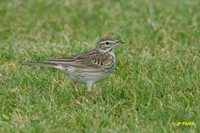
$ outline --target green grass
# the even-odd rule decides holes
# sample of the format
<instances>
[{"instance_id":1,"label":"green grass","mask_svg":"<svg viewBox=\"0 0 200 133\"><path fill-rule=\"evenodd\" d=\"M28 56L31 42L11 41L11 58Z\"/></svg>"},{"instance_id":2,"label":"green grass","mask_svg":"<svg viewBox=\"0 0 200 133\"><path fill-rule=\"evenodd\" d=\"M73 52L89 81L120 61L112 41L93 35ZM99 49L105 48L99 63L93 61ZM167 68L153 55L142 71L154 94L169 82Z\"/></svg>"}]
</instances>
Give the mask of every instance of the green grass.
<instances>
[{"instance_id":1,"label":"green grass","mask_svg":"<svg viewBox=\"0 0 200 133\"><path fill-rule=\"evenodd\" d=\"M108 1L87 0L80 2L77 0L66 1L62 0L58 1L32 0L0 0L0 73L3 77L3 81L0 81L0 132L4 133L17 132L132 132L200 132L200 56L200 0L165 0L161 1L139 0L122 0L116 1L112 0ZM38 61L76 54L95 47L99 38L109 35L124 40L127 44L116 49L117 63L117 67L113 74L105 80L97 84L94 89L95 99L88 96L85 86L80 84L76 86L77 90L74 90L72 81L59 72L53 69L22 66L22 63L28 61ZM195 126L175 126L174 122L195 122Z\"/></svg>"}]
</instances>

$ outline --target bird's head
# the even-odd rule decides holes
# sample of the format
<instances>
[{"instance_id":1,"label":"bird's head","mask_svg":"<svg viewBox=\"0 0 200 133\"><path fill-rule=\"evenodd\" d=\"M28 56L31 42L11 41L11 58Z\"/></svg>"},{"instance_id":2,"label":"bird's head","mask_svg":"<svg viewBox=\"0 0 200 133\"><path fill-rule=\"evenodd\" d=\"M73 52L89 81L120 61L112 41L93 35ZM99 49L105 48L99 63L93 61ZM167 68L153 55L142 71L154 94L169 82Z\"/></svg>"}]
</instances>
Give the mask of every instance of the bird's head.
<instances>
[{"instance_id":1,"label":"bird's head","mask_svg":"<svg viewBox=\"0 0 200 133\"><path fill-rule=\"evenodd\" d=\"M98 43L96 48L100 51L103 52L107 53L105 52L113 52L115 47L119 45L124 44L124 42L123 41L110 38L105 38L101 39Z\"/></svg>"}]
</instances>

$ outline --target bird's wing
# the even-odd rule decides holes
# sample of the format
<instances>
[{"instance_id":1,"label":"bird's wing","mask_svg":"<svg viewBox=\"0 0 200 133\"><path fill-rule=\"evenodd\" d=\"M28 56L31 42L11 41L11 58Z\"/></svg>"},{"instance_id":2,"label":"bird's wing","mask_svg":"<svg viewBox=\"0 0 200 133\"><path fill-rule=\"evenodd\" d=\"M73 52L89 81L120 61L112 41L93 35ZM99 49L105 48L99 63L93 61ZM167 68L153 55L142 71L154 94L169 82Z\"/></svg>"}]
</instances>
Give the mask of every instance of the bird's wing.
<instances>
[{"instance_id":1,"label":"bird's wing","mask_svg":"<svg viewBox=\"0 0 200 133\"><path fill-rule=\"evenodd\" d=\"M51 60L44 61L45 64L60 65L58 66L66 67L70 66L71 67L82 68L86 68L93 69L91 68L99 69L105 69L106 67L104 68L104 65L105 67L107 62L107 65L110 57L108 54L104 54L94 50L75 56L67 57L63 58L59 58Z\"/></svg>"}]
</instances>

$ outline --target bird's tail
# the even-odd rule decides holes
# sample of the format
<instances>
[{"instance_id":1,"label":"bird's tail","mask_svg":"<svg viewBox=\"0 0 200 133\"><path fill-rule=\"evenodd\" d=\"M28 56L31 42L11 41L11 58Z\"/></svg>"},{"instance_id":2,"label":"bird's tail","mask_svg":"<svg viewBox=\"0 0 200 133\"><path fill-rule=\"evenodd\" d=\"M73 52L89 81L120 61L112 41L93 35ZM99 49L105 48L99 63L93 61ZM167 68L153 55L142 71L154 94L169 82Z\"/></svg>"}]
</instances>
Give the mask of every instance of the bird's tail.
<instances>
[{"instance_id":1,"label":"bird's tail","mask_svg":"<svg viewBox=\"0 0 200 133\"><path fill-rule=\"evenodd\" d=\"M59 64L56 63L48 62L25 62L27 63L23 63L23 65L34 66L42 66L51 67L55 67Z\"/></svg>"}]
</instances>

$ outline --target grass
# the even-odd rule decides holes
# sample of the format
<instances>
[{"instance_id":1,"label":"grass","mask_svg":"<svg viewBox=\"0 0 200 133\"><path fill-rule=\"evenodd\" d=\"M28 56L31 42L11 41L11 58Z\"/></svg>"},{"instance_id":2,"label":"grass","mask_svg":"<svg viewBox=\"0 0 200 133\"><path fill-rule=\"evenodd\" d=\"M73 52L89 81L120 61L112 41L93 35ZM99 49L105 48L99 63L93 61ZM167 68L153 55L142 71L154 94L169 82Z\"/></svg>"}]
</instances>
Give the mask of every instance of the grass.
<instances>
[{"instance_id":1,"label":"grass","mask_svg":"<svg viewBox=\"0 0 200 133\"><path fill-rule=\"evenodd\" d=\"M197 0L162 0L164 1L134 0L118 1L110 0L94 1L90 0L80 1L76 0L66 1L62 0L58 1L32 0L0 0L0 73L3 78L0 82L0 132L4 133L17 132L153 132L200 132L199 119L200 121L200 60L199 54L200 52L200 12L199 8L200 2ZM33 68L20 65L24 62L29 61L38 61L76 54L95 47L99 38L109 35L124 40L127 44L116 49L117 63L117 68L110 77L96 85L94 91L95 95L94 99L88 96L85 85L78 84L75 91L71 81L58 71L46 68ZM174 126L175 122L195 122L195 126Z\"/></svg>"}]
</instances>

